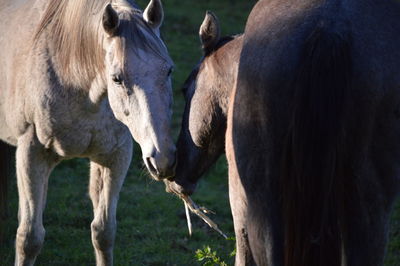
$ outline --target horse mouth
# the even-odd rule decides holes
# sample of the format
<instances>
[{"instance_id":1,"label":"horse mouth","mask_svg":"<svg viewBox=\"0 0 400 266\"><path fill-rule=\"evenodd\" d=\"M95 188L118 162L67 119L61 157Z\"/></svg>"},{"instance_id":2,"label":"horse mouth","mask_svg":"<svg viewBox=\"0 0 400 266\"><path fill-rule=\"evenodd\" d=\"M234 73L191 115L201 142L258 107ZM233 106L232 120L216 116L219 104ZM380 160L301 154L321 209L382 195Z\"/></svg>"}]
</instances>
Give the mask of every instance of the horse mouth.
<instances>
[{"instance_id":1,"label":"horse mouth","mask_svg":"<svg viewBox=\"0 0 400 266\"><path fill-rule=\"evenodd\" d=\"M157 169L154 163L150 157L147 157L145 161L145 165L151 176L151 177L157 181L161 181L167 179L173 178L175 174L176 164L176 159L174 162L171 166L161 171Z\"/></svg>"},{"instance_id":2,"label":"horse mouth","mask_svg":"<svg viewBox=\"0 0 400 266\"><path fill-rule=\"evenodd\" d=\"M195 183L185 182L173 181L166 179L164 181L166 188L166 192L178 195L192 195L195 191L197 184Z\"/></svg>"}]
</instances>

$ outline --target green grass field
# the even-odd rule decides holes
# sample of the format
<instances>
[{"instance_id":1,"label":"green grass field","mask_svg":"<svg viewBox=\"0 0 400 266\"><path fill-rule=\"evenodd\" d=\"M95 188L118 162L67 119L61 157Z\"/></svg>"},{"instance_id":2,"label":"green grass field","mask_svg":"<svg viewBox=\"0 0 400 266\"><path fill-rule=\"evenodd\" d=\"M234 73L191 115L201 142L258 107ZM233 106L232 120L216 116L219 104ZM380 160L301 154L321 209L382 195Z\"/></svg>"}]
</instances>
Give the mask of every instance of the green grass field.
<instances>
[{"instance_id":1,"label":"green grass field","mask_svg":"<svg viewBox=\"0 0 400 266\"><path fill-rule=\"evenodd\" d=\"M135 157L121 193L118 211L118 228L114 252L116 265L201 265L205 262L197 262L195 255L196 250L209 246L229 265L233 265L233 258L230 254L234 248L234 241L224 239L198 219L193 216L194 230L192 237L188 236L183 203L175 197L165 193L163 184L151 180L144 169L141 159L140 150L136 147ZM88 179L88 160L73 160L62 163L53 173L50 179L47 208L44 217L44 223L46 230L46 241L36 265L94 265L95 261L90 238L90 225L92 218L92 210L87 191ZM206 10L213 10L221 20L222 34L227 35L243 32L246 19L255 1L235 0L184 0L164 0L165 22L163 29L163 36L169 48L170 53L176 64L174 75L174 93L175 101L173 126L175 137L178 133L184 104L180 89L183 82L201 56L200 44L198 40L198 31ZM200 183L198 190L193 197L195 201L216 212L212 217L229 236L234 236L228 200L227 175L226 161L223 157ZM11 190L10 219L7 225L6 242L0 248L0 265L12 265L14 258L14 236L16 231L17 209L17 196L15 180L13 180ZM391 241L386 266L400 265L400 206L398 206L392 221ZM143 7L148 1L140 0L139 4Z\"/></svg>"}]
</instances>

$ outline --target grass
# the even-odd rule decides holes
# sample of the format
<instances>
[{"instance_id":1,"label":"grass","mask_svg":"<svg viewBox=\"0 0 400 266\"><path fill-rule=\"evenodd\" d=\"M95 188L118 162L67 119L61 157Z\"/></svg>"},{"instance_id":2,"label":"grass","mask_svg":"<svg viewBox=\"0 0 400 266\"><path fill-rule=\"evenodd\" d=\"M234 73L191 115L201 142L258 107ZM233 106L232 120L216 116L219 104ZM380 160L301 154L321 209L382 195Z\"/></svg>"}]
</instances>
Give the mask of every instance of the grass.
<instances>
[{"instance_id":1,"label":"grass","mask_svg":"<svg viewBox=\"0 0 400 266\"><path fill-rule=\"evenodd\" d=\"M121 193L118 210L118 228L114 252L116 265L201 265L205 262L197 262L195 257L197 250L216 251L219 259L229 265L233 265L233 259L230 255L234 247L234 241L225 240L198 219L193 217L194 228L193 237L188 236L183 203L175 197L165 193L163 184L152 181L143 169L140 151L136 146L135 156ZM36 265L94 265L95 263L90 237L90 225L92 218L92 210L87 191L88 179L88 160L79 159L65 162L58 166L50 178L47 208L44 217L44 223L46 230L46 241ZM201 56L200 45L198 39L198 31L206 10L213 10L221 20L222 34L228 35L242 32L249 12L255 1L213 0L169 0L164 2L165 12L165 23L162 32L170 53L176 64L173 81L175 98L173 128L175 137L179 130L184 103L180 90L181 85ZM229 236L234 236L231 216L228 202L227 173L226 161L223 157L200 183L198 190L193 197L195 201L218 213L212 217ZM0 248L0 265L12 265L14 258L14 236L16 231L17 209L17 196L15 180L13 180L10 195L10 218L7 225L6 242ZM398 206L393 219L390 243L386 266L400 265L400 206ZM147 1L142 0L138 3L144 8Z\"/></svg>"}]
</instances>

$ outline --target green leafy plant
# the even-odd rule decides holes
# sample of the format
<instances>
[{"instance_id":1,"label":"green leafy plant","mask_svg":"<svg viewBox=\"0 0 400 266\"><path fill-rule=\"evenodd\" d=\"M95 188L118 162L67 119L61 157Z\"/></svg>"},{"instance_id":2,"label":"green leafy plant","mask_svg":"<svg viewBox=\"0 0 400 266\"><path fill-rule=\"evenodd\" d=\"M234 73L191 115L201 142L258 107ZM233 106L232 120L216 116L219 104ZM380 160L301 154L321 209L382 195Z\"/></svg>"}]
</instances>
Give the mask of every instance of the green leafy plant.
<instances>
[{"instance_id":1,"label":"green leafy plant","mask_svg":"<svg viewBox=\"0 0 400 266\"><path fill-rule=\"evenodd\" d=\"M203 249L198 249L195 256L196 258L199 262L203 262L203 266L227 266L228 264L221 259L222 258L218 256L216 251L214 251L209 247L211 246L204 246ZM230 257L234 257L236 254L236 249L234 249L229 255ZM235 237L231 237L226 240L230 241L236 241Z\"/></svg>"},{"instance_id":2,"label":"green leafy plant","mask_svg":"<svg viewBox=\"0 0 400 266\"><path fill-rule=\"evenodd\" d=\"M212 250L209 246L206 246L202 248L204 249L200 249L196 251L196 257L198 261L203 262L203 266L227 266L227 265L219 256L218 258L217 252Z\"/></svg>"}]
</instances>

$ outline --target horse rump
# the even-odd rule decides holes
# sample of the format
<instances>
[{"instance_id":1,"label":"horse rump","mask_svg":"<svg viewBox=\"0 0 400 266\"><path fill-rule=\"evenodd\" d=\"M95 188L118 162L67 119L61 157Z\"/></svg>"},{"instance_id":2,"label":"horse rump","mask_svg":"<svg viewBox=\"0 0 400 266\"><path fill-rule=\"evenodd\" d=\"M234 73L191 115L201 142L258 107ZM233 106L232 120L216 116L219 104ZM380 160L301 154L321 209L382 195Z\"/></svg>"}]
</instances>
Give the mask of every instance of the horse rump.
<instances>
[{"instance_id":1,"label":"horse rump","mask_svg":"<svg viewBox=\"0 0 400 266\"><path fill-rule=\"evenodd\" d=\"M351 41L350 34L334 31L332 25L328 28L325 24L319 23L311 33L301 49L301 54L293 85L295 89L293 111L282 160L282 169L283 177L282 182L284 231L285 235L285 250L284 254L285 266L305 265L310 266L340 266L342 257L341 220L341 202L344 191L342 186L343 174L341 174L343 167L341 159L343 153L341 144L343 140L344 115L352 76Z\"/></svg>"}]
</instances>

